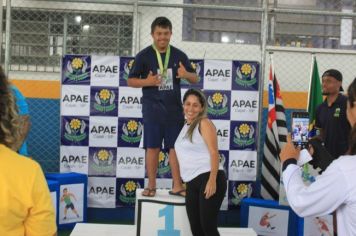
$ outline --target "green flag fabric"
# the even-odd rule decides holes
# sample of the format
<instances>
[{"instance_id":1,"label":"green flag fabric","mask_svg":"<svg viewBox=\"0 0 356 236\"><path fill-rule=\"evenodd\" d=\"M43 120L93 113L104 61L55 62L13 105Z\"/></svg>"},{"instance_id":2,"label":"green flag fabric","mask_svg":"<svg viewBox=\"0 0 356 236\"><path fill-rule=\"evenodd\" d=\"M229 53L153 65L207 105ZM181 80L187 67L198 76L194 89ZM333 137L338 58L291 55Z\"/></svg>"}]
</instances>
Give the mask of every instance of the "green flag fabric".
<instances>
[{"instance_id":1,"label":"green flag fabric","mask_svg":"<svg viewBox=\"0 0 356 236\"><path fill-rule=\"evenodd\" d=\"M316 110L317 106L321 104L323 101L321 84L319 74L317 62L315 57L313 57L313 65L312 70L311 81L309 91L309 98L307 110L309 114L309 137L312 137L316 135L315 123L316 117Z\"/></svg>"}]
</instances>

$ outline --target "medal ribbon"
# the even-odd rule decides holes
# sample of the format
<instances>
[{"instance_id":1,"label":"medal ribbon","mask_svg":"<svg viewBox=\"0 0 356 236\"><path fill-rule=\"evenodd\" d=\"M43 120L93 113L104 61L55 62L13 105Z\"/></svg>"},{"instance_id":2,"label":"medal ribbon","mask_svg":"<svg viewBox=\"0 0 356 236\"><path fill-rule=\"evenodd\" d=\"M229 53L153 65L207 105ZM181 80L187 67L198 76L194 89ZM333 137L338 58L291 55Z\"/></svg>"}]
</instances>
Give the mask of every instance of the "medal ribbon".
<instances>
[{"instance_id":1,"label":"medal ribbon","mask_svg":"<svg viewBox=\"0 0 356 236\"><path fill-rule=\"evenodd\" d=\"M163 66L162 59L160 52L157 49L154 44L152 46L156 53L156 55L158 62L160 71L164 78L167 72L168 66L170 55L170 45L168 45L165 58L164 64Z\"/></svg>"}]
</instances>

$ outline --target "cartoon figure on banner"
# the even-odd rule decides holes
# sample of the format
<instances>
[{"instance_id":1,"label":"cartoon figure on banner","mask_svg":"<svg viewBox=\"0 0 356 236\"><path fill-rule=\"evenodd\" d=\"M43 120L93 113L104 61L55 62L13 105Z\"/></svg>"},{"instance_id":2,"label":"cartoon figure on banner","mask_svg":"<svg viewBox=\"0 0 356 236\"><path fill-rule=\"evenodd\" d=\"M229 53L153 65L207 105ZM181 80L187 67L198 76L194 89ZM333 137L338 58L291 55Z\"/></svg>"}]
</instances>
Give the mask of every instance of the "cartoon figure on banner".
<instances>
[{"instance_id":1,"label":"cartoon figure on banner","mask_svg":"<svg viewBox=\"0 0 356 236\"><path fill-rule=\"evenodd\" d=\"M259 225L263 227L270 228L272 230L276 228L272 226L271 227L270 220L270 219L276 216L276 214L270 216L269 213L270 212L267 212L261 217Z\"/></svg>"},{"instance_id":2,"label":"cartoon figure on banner","mask_svg":"<svg viewBox=\"0 0 356 236\"><path fill-rule=\"evenodd\" d=\"M67 212L69 208L73 211L72 212L76 214L77 218L79 218L79 214L78 214L77 210L76 210L71 198L73 198L76 202L77 200L74 194L70 192L69 192L67 188L64 188L63 190L63 194L60 200L60 201L65 203L64 213L64 217L63 220L66 220L67 218Z\"/></svg>"},{"instance_id":3,"label":"cartoon figure on banner","mask_svg":"<svg viewBox=\"0 0 356 236\"><path fill-rule=\"evenodd\" d=\"M240 67L237 67L236 72L237 77L236 78L235 82L240 85L246 87L252 86L252 85L256 83L257 79L256 78L256 74L257 70L255 65L245 64L243 64L240 70Z\"/></svg>"},{"instance_id":4,"label":"cartoon figure on banner","mask_svg":"<svg viewBox=\"0 0 356 236\"><path fill-rule=\"evenodd\" d=\"M120 189L120 194L119 198L123 203L130 204L134 204L135 202L135 193L137 188L141 188L140 184L135 182L131 180L130 180L125 183L126 184L121 184Z\"/></svg>"},{"instance_id":5,"label":"cartoon figure on banner","mask_svg":"<svg viewBox=\"0 0 356 236\"><path fill-rule=\"evenodd\" d=\"M99 111L104 113L106 112L113 111L116 107L115 102L114 104L115 98L115 92L107 89L103 89L98 93L97 91L95 94L95 101L94 108Z\"/></svg>"},{"instance_id":6,"label":"cartoon figure on banner","mask_svg":"<svg viewBox=\"0 0 356 236\"><path fill-rule=\"evenodd\" d=\"M65 132L64 136L67 140L75 142L79 142L83 140L87 137L87 134L85 132L86 125L84 121L82 120L77 119L73 119L69 122L66 122L65 127Z\"/></svg>"},{"instance_id":7,"label":"cartoon figure on banner","mask_svg":"<svg viewBox=\"0 0 356 236\"><path fill-rule=\"evenodd\" d=\"M127 124L124 123L122 127L123 134L122 134L121 138L125 141L129 143L136 143L140 142L142 134L143 126L143 124L134 120L130 120Z\"/></svg>"},{"instance_id":8,"label":"cartoon figure on banner","mask_svg":"<svg viewBox=\"0 0 356 236\"><path fill-rule=\"evenodd\" d=\"M124 66L124 72L123 76L124 80L126 80L127 81L129 73L131 69L134 62L134 59L131 59L131 60L125 63Z\"/></svg>"},{"instance_id":9,"label":"cartoon figure on banner","mask_svg":"<svg viewBox=\"0 0 356 236\"><path fill-rule=\"evenodd\" d=\"M158 174L160 177L164 177L168 174L170 174L170 173L169 158L168 152L164 151L160 151L158 161L159 161L158 168Z\"/></svg>"},{"instance_id":10,"label":"cartoon figure on banner","mask_svg":"<svg viewBox=\"0 0 356 236\"><path fill-rule=\"evenodd\" d=\"M255 132L253 125L249 125L245 123L244 123L239 126L240 127L236 126L234 132L235 137L234 138L234 142L238 145L243 147L247 146L252 145L255 141L253 136Z\"/></svg>"},{"instance_id":11,"label":"cartoon figure on banner","mask_svg":"<svg viewBox=\"0 0 356 236\"><path fill-rule=\"evenodd\" d=\"M231 201L234 205L238 205L241 201L243 198L250 197L252 193L253 189L252 188L252 184L246 184L242 183L244 184L240 184L235 188L233 190L233 199L232 197Z\"/></svg>"},{"instance_id":12,"label":"cartoon figure on banner","mask_svg":"<svg viewBox=\"0 0 356 236\"><path fill-rule=\"evenodd\" d=\"M72 62L68 61L66 67L67 71L65 74L66 77L73 81L79 81L83 80L88 77L89 72L86 72L88 65L85 59L84 61L82 58L77 57L70 61Z\"/></svg>"},{"instance_id":13,"label":"cartoon figure on banner","mask_svg":"<svg viewBox=\"0 0 356 236\"><path fill-rule=\"evenodd\" d=\"M326 220L319 217L315 217L315 222L313 222L317 225L318 229L321 234L320 236L330 236L334 235L330 232L328 225L328 222Z\"/></svg>"},{"instance_id":14,"label":"cartoon figure on banner","mask_svg":"<svg viewBox=\"0 0 356 236\"><path fill-rule=\"evenodd\" d=\"M223 95L219 92L217 92L212 95L213 96L208 96L207 102L208 104L208 113L214 115L221 115L225 114L228 110L227 104L228 100L228 98L226 94Z\"/></svg>"}]
</instances>

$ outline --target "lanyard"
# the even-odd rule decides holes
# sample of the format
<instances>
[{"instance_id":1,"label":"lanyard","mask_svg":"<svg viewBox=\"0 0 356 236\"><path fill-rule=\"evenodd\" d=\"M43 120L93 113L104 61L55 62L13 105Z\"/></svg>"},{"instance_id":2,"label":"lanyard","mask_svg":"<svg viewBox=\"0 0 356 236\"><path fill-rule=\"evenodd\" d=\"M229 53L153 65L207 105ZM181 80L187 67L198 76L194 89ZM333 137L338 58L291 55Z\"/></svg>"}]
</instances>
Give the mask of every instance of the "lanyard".
<instances>
[{"instance_id":1,"label":"lanyard","mask_svg":"<svg viewBox=\"0 0 356 236\"><path fill-rule=\"evenodd\" d=\"M163 66L161 54L160 53L157 49L154 44L152 46L156 53L156 55L158 62L160 71L163 76L165 76L168 68L168 64L170 56L170 45L168 45L165 58L164 65L165 66Z\"/></svg>"}]
</instances>

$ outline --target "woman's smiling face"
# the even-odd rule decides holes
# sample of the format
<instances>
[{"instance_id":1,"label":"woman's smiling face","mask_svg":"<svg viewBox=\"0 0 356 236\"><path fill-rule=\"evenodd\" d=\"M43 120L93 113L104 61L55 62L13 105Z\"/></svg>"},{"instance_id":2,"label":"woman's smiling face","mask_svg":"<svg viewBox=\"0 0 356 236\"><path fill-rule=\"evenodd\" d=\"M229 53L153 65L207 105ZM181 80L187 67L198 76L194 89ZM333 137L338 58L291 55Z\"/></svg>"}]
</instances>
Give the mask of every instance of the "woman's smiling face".
<instances>
[{"instance_id":1,"label":"woman's smiling face","mask_svg":"<svg viewBox=\"0 0 356 236\"><path fill-rule=\"evenodd\" d=\"M202 104L200 102L198 97L192 94L188 96L184 102L183 107L184 113L187 120L188 125L189 124L194 121L203 110Z\"/></svg>"}]
</instances>

